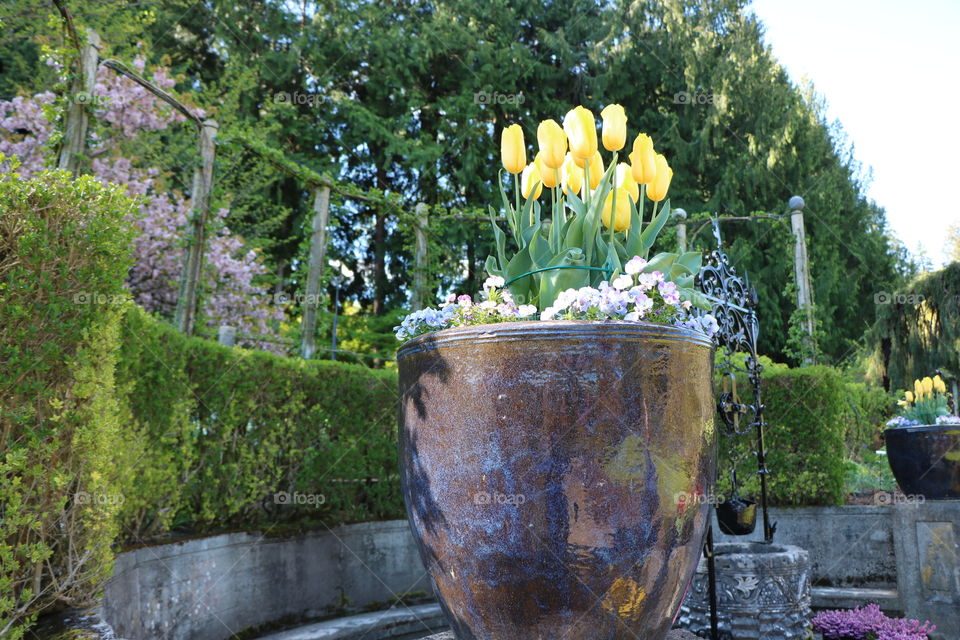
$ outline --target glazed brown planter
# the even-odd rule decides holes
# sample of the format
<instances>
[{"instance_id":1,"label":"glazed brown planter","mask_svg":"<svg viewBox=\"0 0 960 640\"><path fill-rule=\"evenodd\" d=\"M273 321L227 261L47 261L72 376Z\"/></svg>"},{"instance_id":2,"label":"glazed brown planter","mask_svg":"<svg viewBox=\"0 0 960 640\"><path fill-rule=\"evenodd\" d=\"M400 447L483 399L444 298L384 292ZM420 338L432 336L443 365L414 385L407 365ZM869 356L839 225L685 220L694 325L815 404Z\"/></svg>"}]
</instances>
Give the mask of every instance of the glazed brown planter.
<instances>
[{"instance_id":1,"label":"glazed brown planter","mask_svg":"<svg viewBox=\"0 0 960 640\"><path fill-rule=\"evenodd\" d=\"M715 478L714 400L711 389L713 349L709 339L689 330L653 324L620 322L555 321L506 323L446 330L412 339L399 349L401 482L411 527L440 603L459 640L564 640L661 639L667 634L700 558L708 517L709 501L690 498L710 492Z\"/></svg>"}]
</instances>

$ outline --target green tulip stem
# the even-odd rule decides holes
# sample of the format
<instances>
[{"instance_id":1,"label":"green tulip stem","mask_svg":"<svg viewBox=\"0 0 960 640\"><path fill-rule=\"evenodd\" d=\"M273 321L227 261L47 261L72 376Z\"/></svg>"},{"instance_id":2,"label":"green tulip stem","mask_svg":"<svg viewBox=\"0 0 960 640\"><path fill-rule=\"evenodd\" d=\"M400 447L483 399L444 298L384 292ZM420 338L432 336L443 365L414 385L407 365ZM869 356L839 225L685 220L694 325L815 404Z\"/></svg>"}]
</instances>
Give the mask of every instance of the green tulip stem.
<instances>
[{"instance_id":1,"label":"green tulip stem","mask_svg":"<svg viewBox=\"0 0 960 640\"><path fill-rule=\"evenodd\" d=\"M617 200L617 191L615 181L615 168L614 170L614 183L612 193L612 198L610 215L609 220L609 244L612 246L614 242L615 224L617 208L616 210Z\"/></svg>"},{"instance_id":2,"label":"green tulip stem","mask_svg":"<svg viewBox=\"0 0 960 640\"><path fill-rule=\"evenodd\" d=\"M515 210L515 217L518 223L518 229L519 227L519 216L521 211L520 202L520 174L516 174L514 182L515 184L515 201L516 205Z\"/></svg>"},{"instance_id":3,"label":"green tulip stem","mask_svg":"<svg viewBox=\"0 0 960 640\"><path fill-rule=\"evenodd\" d=\"M584 204L586 208L589 208L590 184L590 164L588 159L584 165L584 179L583 184Z\"/></svg>"},{"instance_id":4,"label":"green tulip stem","mask_svg":"<svg viewBox=\"0 0 960 640\"><path fill-rule=\"evenodd\" d=\"M638 200L638 215L640 223L641 231L643 226L645 202L646 194L646 184L640 184L640 196Z\"/></svg>"},{"instance_id":5,"label":"green tulip stem","mask_svg":"<svg viewBox=\"0 0 960 640\"><path fill-rule=\"evenodd\" d=\"M614 243L617 198L617 168L618 154L615 150L612 157L612 164L613 168L612 173L612 194L613 192L611 207L609 233L609 243L612 247Z\"/></svg>"}]
</instances>

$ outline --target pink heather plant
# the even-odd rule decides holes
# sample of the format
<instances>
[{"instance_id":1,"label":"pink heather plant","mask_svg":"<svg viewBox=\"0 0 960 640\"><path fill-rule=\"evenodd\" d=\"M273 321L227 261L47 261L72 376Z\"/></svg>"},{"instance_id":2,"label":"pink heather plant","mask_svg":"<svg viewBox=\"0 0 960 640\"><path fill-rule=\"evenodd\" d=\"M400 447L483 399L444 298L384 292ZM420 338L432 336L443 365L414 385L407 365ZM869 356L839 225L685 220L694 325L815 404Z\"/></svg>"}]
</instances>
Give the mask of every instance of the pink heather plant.
<instances>
[{"instance_id":1,"label":"pink heather plant","mask_svg":"<svg viewBox=\"0 0 960 640\"><path fill-rule=\"evenodd\" d=\"M136 223L141 232L135 243L135 263L129 275L127 284L135 301L146 309L169 316L175 311L180 275L182 271L190 203L181 193L163 189L158 168L137 168L133 159L120 155L120 143L136 139L140 132L162 130L185 119L136 83L101 66L96 83L96 120L105 126L103 135L91 134L92 173L103 181L126 185L129 194L142 196L141 217ZM248 334L271 334L270 321L283 319L282 308L271 305L265 288L255 284L255 279L268 271L255 251L245 249L242 238L232 234L225 222L230 211L222 209L214 213L205 259L203 314L209 327L229 324ZM0 101L0 152L20 160L19 174L28 176L47 168L50 151L45 147L55 127L44 115L44 106L54 102L55 94L43 91L30 97L17 97L9 101ZM163 89L171 89L175 83L164 68L158 68L150 79ZM137 59L133 65L141 74L144 69L144 59ZM281 350L270 343L260 343L263 349Z\"/></svg>"},{"instance_id":2,"label":"pink heather plant","mask_svg":"<svg viewBox=\"0 0 960 640\"><path fill-rule=\"evenodd\" d=\"M812 621L814 628L823 635L824 640L928 640L929 635L937 628L928 621L921 623L919 621L901 618L889 618L882 612L877 604L870 604L853 610L834 610L824 611L816 615Z\"/></svg>"}]
</instances>

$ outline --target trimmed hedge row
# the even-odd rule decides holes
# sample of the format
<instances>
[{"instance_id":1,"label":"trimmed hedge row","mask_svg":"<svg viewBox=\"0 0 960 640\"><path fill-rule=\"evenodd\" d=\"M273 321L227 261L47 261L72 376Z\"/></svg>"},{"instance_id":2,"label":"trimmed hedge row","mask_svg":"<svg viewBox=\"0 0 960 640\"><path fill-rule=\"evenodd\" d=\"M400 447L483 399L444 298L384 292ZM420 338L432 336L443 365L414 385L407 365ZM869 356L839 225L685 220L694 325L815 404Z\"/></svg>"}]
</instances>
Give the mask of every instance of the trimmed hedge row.
<instances>
[{"instance_id":1,"label":"trimmed hedge row","mask_svg":"<svg viewBox=\"0 0 960 640\"><path fill-rule=\"evenodd\" d=\"M125 316L117 377L128 403L131 436L126 457L136 461L137 478L128 490L123 516L124 534L130 541L177 527L199 532L231 528L274 527L282 523L307 523L325 520L358 521L403 517L402 499L399 495L396 444L396 373L331 361L308 361L224 346L198 338L190 338L134 307Z\"/></svg>"},{"instance_id":2,"label":"trimmed hedge row","mask_svg":"<svg viewBox=\"0 0 960 640\"><path fill-rule=\"evenodd\" d=\"M767 426L765 432L766 465L768 469L768 494L771 504L779 506L839 505L844 503L845 460L849 457L857 459L863 449L872 449L882 421L893 410L893 401L881 391L851 382L837 369L826 366L812 366L801 368L769 367L763 374L763 398ZM752 454L756 446L755 431L734 439L734 450L743 459L736 472L742 496L758 497L760 490L756 456ZM720 437L718 495L731 496L730 462L726 453L730 441ZM748 401L750 388L746 380L738 380L738 393L742 402Z\"/></svg>"}]
</instances>

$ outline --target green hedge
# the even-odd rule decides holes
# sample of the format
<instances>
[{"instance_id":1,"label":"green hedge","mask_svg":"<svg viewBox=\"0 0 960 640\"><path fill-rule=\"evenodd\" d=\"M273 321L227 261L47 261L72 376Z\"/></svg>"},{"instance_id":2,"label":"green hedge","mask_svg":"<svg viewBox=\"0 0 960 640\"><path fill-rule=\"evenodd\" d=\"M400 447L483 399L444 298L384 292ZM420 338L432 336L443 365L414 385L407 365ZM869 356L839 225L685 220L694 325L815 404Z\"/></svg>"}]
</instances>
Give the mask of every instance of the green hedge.
<instances>
[{"instance_id":1,"label":"green hedge","mask_svg":"<svg viewBox=\"0 0 960 640\"><path fill-rule=\"evenodd\" d=\"M403 517L396 452L396 373L344 363L294 359L188 338L133 305L124 290L137 207L118 187L106 187L91 178L48 172L28 181L9 174L0 175L0 414L0 637L19 640L40 612L92 603L111 570L115 545L162 538L174 528L188 533L257 528L277 534L307 525Z\"/></svg>"},{"instance_id":2,"label":"green hedge","mask_svg":"<svg viewBox=\"0 0 960 640\"><path fill-rule=\"evenodd\" d=\"M768 477L768 495L773 506L843 505L847 458L859 458L859 451L872 447L878 424L889 412L893 403L883 392L850 382L839 370L824 365L792 369L781 367L768 367L763 376L763 396L766 422L765 443ZM753 431L735 439L735 450L744 457L737 474L741 487L741 495L760 496L756 457L752 456L756 443ZM721 437L718 495L730 496L730 464L726 455L728 441ZM739 380L738 391L741 401L748 401L750 387L745 380Z\"/></svg>"},{"instance_id":3,"label":"green hedge","mask_svg":"<svg viewBox=\"0 0 960 640\"><path fill-rule=\"evenodd\" d=\"M0 524L0 638L20 639L37 613L59 607L89 604L110 572L123 474L114 458L122 439L121 407L114 386L114 368L119 342L120 306L124 299L123 284L130 262L131 225L127 222L137 209L118 187L105 187L91 178L72 179L67 173L52 172L28 181L11 174L0 174L0 363Z\"/></svg>"},{"instance_id":4,"label":"green hedge","mask_svg":"<svg viewBox=\"0 0 960 640\"><path fill-rule=\"evenodd\" d=\"M140 461L134 465L137 475L125 503L124 530L129 540L160 533L175 525L196 532L233 528L275 527L283 523L308 523L322 520L355 521L403 517L403 508L398 485L396 430L396 373L345 363L296 359L223 346L200 338L188 338L135 307L126 314L117 379L128 400L132 435L128 457ZM283 505L284 494L289 494L291 501Z\"/></svg>"}]
</instances>

